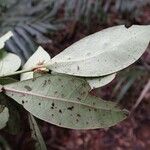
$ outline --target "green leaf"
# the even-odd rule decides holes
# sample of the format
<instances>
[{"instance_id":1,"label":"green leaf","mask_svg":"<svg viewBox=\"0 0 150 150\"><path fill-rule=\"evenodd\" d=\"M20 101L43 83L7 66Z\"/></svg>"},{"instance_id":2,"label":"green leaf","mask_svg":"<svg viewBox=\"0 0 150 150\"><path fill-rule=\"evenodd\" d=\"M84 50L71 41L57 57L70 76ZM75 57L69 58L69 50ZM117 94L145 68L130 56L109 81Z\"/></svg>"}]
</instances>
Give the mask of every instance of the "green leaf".
<instances>
[{"instance_id":1,"label":"green leaf","mask_svg":"<svg viewBox=\"0 0 150 150\"><path fill-rule=\"evenodd\" d=\"M13 33L10 31L8 32L4 35L1 37L0 38L0 48L1 50L4 46L6 41L12 36L13 36Z\"/></svg>"},{"instance_id":2,"label":"green leaf","mask_svg":"<svg viewBox=\"0 0 150 150\"><path fill-rule=\"evenodd\" d=\"M53 58L48 65L48 68L54 72L63 73L71 75L81 76L88 77L94 77L107 75L121 70L127 67L133 63L140 58L140 57L144 52L148 45L150 40L150 25L134 25L129 28L124 27L126 26L121 25L120 26L116 26L108 28L96 33L86 37L79 41L75 43Z\"/></svg>"},{"instance_id":3,"label":"green leaf","mask_svg":"<svg viewBox=\"0 0 150 150\"><path fill-rule=\"evenodd\" d=\"M5 127L5 131L6 131L10 134L15 135L19 133L20 133L21 129L22 129L21 124L21 117L19 113L18 107L19 103L18 105L14 100L2 93L0 95L0 102L1 104L6 106L8 108L9 112L9 118L7 122L7 126Z\"/></svg>"},{"instance_id":4,"label":"green leaf","mask_svg":"<svg viewBox=\"0 0 150 150\"><path fill-rule=\"evenodd\" d=\"M1 136L3 135L0 135L0 136L0 143L1 147L5 150L11 150L11 149L7 141L8 140Z\"/></svg>"},{"instance_id":5,"label":"green leaf","mask_svg":"<svg viewBox=\"0 0 150 150\"><path fill-rule=\"evenodd\" d=\"M32 115L31 114L27 115L29 116L29 122L31 130L31 134L32 138L36 141L35 146L35 150L47 150L46 146L40 131L37 123L36 122L36 121Z\"/></svg>"},{"instance_id":6,"label":"green leaf","mask_svg":"<svg viewBox=\"0 0 150 150\"><path fill-rule=\"evenodd\" d=\"M113 74L109 75L101 77L90 78L86 78L86 80L89 84L92 90L93 89L98 88L104 86L109 83L115 78L116 74Z\"/></svg>"},{"instance_id":7,"label":"green leaf","mask_svg":"<svg viewBox=\"0 0 150 150\"><path fill-rule=\"evenodd\" d=\"M9 117L9 112L8 108L2 105L0 105L0 129L4 128L6 125L8 121Z\"/></svg>"},{"instance_id":8,"label":"green leaf","mask_svg":"<svg viewBox=\"0 0 150 150\"><path fill-rule=\"evenodd\" d=\"M45 63L49 61L51 60L49 59L51 59L49 54L41 47L40 46L37 50L29 59L25 64L23 68L24 69L32 68L37 66L37 65L41 63ZM33 78L33 71L31 72L21 74L21 80L26 80L32 78Z\"/></svg>"},{"instance_id":9,"label":"green leaf","mask_svg":"<svg viewBox=\"0 0 150 150\"><path fill-rule=\"evenodd\" d=\"M7 53L4 49L0 49L0 60L4 57L5 57Z\"/></svg>"},{"instance_id":10,"label":"green leaf","mask_svg":"<svg viewBox=\"0 0 150 150\"><path fill-rule=\"evenodd\" d=\"M21 127L20 116L18 109L18 105L17 107L18 104L9 97L4 94L5 93L0 93L0 105L5 105L9 110L9 119L7 123L7 127L6 125L5 130L6 131L9 133L14 135L15 134L19 133L21 131ZM18 81L12 78L7 77L5 78L0 78L0 84L3 85L13 83Z\"/></svg>"},{"instance_id":11,"label":"green leaf","mask_svg":"<svg viewBox=\"0 0 150 150\"><path fill-rule=\"evenodd\" d=\"M0 84L3 85L13 83L18 81L14 79L9 77L4 77L6 78L0 78Z\"/></svg>"},{"instance_id":12,"label":"green leaf","mask_svg":"<svg viewBox=\"0 0 150 150\"><path fill-rule=\"evenodd\" d=\"M85 129L104 128L112 126L121 121L126 117L125 113L116 106L116 103L104 101L102 99L89 95L88 91L90 90L90 87L86 81L72 76L58 75L51 75L47 75L36 78L28 80L7 85L4 86L5 94L9 96L22 105L27 110L35 116L41 119L56 125L63 127L77 129Z\"/></svg>"},{"instance_id":13,"label":"green leaf","mask_svg":"<svg viewBox=\"0 0 150 150\"><path fill-rule=\"evenodd\" d=\"M10 74L14 72L19 69L20 65L21 65L21 61L19 57L16 55L12 53L8 53L1 59L0 60L0 76L4 76L8 74Z\"/></svg>"}]
</instances>

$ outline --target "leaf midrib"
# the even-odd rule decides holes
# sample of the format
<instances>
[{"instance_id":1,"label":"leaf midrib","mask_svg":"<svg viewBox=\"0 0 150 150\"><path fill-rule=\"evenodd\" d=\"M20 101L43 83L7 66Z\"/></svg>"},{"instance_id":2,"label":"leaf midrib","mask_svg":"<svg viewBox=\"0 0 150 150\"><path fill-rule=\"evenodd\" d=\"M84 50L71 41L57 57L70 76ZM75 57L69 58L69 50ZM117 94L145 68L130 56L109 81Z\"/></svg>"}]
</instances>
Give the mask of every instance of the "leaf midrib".
<instances>
[{"instance_id":1,"label":"leaf midrib","mask_svg":"<svg viewBox=\"0 0 150 150\"><path fill-rule=\"evenodd\" d=\"M70 100L72 101L68 101L67 99L54 97L50 96L44 96L40 94L35 94L37 93L23 91L10 88L9 88L5 86L4 85L3 89L7 96L7 92L11 92L21 94L26 94L27 95L39 97L45 99L49 99L54 100L61 101L69 103L81 105L85 107L88 107L94 109L100 109L110 111L121 112L121 110L116 110L118 109L114 110L114 106L113 108L112 106L113 109L109 108L111 109L109 109L102 107L103 108L93 106L79 102L75 101Z\"/></svg>"}]
</instances>

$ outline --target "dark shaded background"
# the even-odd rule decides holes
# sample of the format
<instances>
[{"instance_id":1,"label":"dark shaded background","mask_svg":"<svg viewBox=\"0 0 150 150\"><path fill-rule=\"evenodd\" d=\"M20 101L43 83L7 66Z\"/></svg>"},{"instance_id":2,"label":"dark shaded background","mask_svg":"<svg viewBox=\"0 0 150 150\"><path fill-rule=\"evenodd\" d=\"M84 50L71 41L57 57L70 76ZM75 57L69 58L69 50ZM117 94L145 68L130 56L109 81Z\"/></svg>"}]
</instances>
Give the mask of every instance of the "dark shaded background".
<instances>
[{"instance_id":1,"label":"dark shaded background","mask_svg":"<svg viewBox=\"0 0 150 150\"><path fill-rule=\"evenodd\" d=\"M23 63L33 54L38 45L42 45L47 52L53 57L67 47L76 41L90 34L108 27L121 24L125 24L127 26L134 24L141 24L143 25L150 24L150 4L149 0L50 0L11 0L13 1L5 0L0 0L0 36L7 31L12 30L15 36L8 41L6 45L7 50L15 53L21 57ZM104 129L83 131L79 131L66 129L55 126L37 119L48 150L150 150L150 92L148 92L142 96L143 100L134 113L127 119L115 126L108 129ZM136 63L126 70L121 72L113 82L103 88L94 90L90 93L105 98L103 99L117 101L124 108L131 110L149 81L150 69L150 52L148 48L144 55ZM14 104L19 112L19 118L15 125L19 123L21 127L20 131L15 133L11 133L4 130L0 130L0 145L2 145L6 142L12 150L34 150L34 142L30 135L30 129L27 123L27 116L25 110L21 108L16 104ZM0 150L5 148L0 146Z\"/></svg>"}]
</instances>

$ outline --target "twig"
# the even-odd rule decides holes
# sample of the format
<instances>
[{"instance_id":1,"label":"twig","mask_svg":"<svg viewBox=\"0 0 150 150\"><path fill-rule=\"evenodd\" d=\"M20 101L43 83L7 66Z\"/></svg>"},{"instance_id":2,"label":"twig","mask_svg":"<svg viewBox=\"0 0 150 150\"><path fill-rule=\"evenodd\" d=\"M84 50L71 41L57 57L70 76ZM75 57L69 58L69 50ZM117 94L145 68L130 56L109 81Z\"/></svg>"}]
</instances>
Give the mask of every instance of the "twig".
<instances>
[{"instance_id":1,"label":"twig","mask_svg":"<svg viewBox=\"0 0 150 150\"><path fill-rule=\"evenodd\" d=\"M132 114L141 102L145 95L148 91L150 88L150 80L149 80L145 87L141 93L141 94L137 100L135 104L131 110L131 114Z\"/></svg>"},{"instance_id":2,"label":"twig","mask_svg":"<svg viewBox=\"0 0 150 150\"><path fill-rule=\"evenodd\" d=\"M11 73L7 74L1 75L0 78L11 76L20 74L29 72L34 71L39 69L46 68L45 65L38 65L38 66L26 69L25 69Z\"/></svg>"}]
</instances>

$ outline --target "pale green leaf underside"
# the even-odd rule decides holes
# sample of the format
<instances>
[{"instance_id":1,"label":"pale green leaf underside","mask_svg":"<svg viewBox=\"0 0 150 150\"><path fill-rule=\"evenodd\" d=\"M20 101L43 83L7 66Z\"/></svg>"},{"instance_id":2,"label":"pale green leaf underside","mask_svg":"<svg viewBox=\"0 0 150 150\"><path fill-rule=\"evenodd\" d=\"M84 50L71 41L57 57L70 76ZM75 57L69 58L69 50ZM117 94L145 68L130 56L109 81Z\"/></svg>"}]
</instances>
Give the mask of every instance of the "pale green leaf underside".
<instances>
[{"instance_id":1,"label":"pale green leaf underside","mask_svg":"<svg viewBox=\"0 0 150 150\"><path fill-rule=\"evenodd\" d=\"M79 76L92 77L102 76L114 73L127 67L139 59L146 49L149 43L150 39L150 25L145 25L141 26L137 25L134 25L129 28L124 27L126 26L121 25L120 26L116 26L108 28L96 33L86 37L75 43L56 56L50 61L48 65L49 69L55 72L62 73Z\"/></svg>"},{"instance_id":2,"label":"pale green leaf underside","mask_svg":"<svg viewBox=\"0 0 150 150\"><path fill-rule=\"evenodd\" d=\"M27 110L35 116L41 119L56 125L63 127L77 129L85 129L104 128L112 126L121 121L126 117L123 111L116 107L116 103L104 101L102 99L89 95L88 92L90 89L89 85L83 80L75 77L62 75L46 75L41 77L40 77L4 86L5 94L11 97L23 106Z\"/></svg>"},{"instance_id":3,"label":"pale green leaf underside","mask_svg":"<svg viewBox=\"0 0 150 150\"><path fill-rule=\"evenodd\" d=\"M21 59L16 55L12 53L7 53L7 55L6 53L2 59L0 59L0 76L7 75L5 74L10 74L14 72L19 69L19 68L21 64Z\"/></svg>"},{"instance_id":4,"label":"pale green leaf underside","mask_svg":"<svg viewBox=\"0 0 150 150\"><path fill-rule=\"evenodd\" d=\"M32 55L23 67L23 69L27 69L32 68L38 66L36 65L43 62L45 63L49 62L51 59L49 54L41 47L39 47L36 52ZM90 78L86 79L89 84L91 87L91 89L100 87L105 85L112 81L115 77L115 74L111 74L113 75L110 75L102 77L94 78ZM21 80L25 80L33 78L33 71L31 72L21 74ZM57 74L53 72L52 72L52 74Z\"/></svg>"},{"instance_id":5,"label":"pale green leaf underside","mask_svg":"<svg viewBox=\"0 0 150 150\"><path fill-rule=\"evenodd\" d=\"M4 128L6 125L8 121L9 117L9 111L7 107L2 107L4 106L0 105L0 129Z\"/></svg>"},{"instance_id":6,"label":"pale green leaf underside","mask_svg":"<svg viewBox=\"0 0 150 150\"><path fill-rule=\"evenodd\" d=\"M29 59L25 64L23 68L24 69L32 68L37 66L38 64L43 63L47 63L51 59L49 54L41 47L40 46L37 50ZM25 73L21 74L21 80L26 80L32 78L33 78L33 72L27 72L29 73Z\"/></svg>"},{"instance_id":7,"label":"pale green leaf underside","mask_svg":"<svg viewBox=\"0 0 150 150\"><path fill-rule=\"evenodd\" d=\"M13 36L13 33L10 31L8 32L4 35L1 37L0 38L0 48L1 50L4 46L6 41L12 36Z\"/></svg>"},{"instance_id":8,"label":"pale green leaf underside","mask_svg":"<svg viewBox=\"0 0 150 150\"><path fill-rule=\"evenodd\" d=\"M116 74L113 74L109 75L101 77L90 78L86 78L86 80L89 84L92 90L93 89L97 88L107 85L109 83L115 78Z\"/></svg>"}]
</instances>

